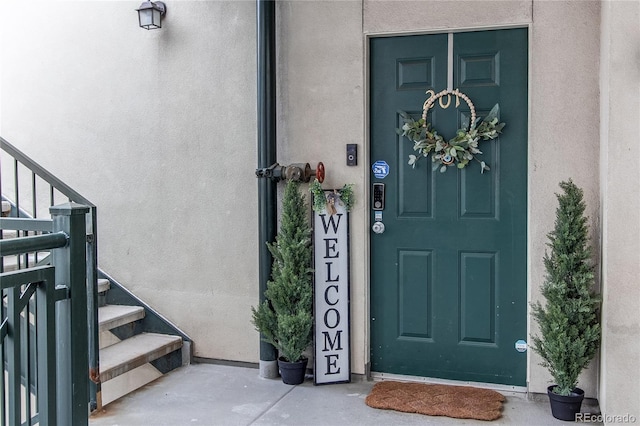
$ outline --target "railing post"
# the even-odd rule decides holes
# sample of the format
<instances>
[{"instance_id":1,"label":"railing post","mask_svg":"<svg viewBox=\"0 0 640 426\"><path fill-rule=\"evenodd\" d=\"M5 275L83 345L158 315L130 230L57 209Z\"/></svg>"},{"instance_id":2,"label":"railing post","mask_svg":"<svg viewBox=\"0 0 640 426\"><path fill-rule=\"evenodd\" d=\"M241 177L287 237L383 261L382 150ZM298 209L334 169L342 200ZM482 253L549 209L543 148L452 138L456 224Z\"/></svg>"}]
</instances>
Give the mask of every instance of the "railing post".
<instances>
[{"instance_id":1,"label":"railing post","mask_svg":"<svg viewBox=\"0 0 640 426\"><path fill-rule=\"evenodd\" d=\"M66 287L72 297L58 302L56 313L56 335L58 359L57 369L58 425L88 425L88 404L89 400L88 375L89 364L88 359L87 295L86 284L86 233L85 214L90 211L87 206L71 203L67 203L51 207L50 212L52 216L54 232L64 231L69 237L69 244L64 248L53 250L52 262L55 267L56 283Z\"/></svg>"}]
</instances>

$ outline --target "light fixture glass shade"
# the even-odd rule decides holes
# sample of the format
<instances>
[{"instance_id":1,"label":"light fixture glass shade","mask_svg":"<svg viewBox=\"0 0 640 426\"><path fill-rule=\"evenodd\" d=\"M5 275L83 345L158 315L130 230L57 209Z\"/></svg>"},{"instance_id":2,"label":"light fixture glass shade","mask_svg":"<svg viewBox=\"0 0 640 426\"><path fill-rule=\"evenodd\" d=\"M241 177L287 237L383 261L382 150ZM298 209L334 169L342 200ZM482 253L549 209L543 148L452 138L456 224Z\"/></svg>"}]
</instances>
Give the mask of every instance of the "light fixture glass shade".
<instances>
[{"instance_id":1,"label":"light fixture glass shade","mask_svg":"<svg viewBox=\"0 0 640 426\"><path fill-rule=\"evenodd\" d=\"M142 3L139 9L137 9L139 17L139 23L140 27L147 29L147 30L161 28L161 23L162 15L164 15L166 8L163 2L152 2L149 1Z\"/></svg>"},{"instance_id":2,"label":"light fixture glass shade","mask_svg":"<svg viewBox=\"0 0 640 426\"><path fill-rule=\"evenodd\" d=\"M147 9L143 10L138 10L139 16L139 21L140 27L147 29L150 29L151 27L156 28L153 24L153 14L151 9Z\"/></svg>"}]
</instances>

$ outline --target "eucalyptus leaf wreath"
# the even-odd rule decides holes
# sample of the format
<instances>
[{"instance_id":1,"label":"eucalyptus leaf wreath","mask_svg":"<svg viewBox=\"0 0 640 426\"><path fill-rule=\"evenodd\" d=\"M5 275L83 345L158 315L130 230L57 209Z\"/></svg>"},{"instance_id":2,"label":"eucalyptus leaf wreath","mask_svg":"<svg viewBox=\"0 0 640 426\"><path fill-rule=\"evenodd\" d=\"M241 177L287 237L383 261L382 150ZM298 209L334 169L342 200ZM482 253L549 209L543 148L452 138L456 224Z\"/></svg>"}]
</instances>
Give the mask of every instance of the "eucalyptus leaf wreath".
<instances>
[{"instance_id":1,"label":"eucalyptus leaf wreath","mask_svg":"<svg viewBox=\"0 0 640 426\"><path fill-rule=\"evenodd\" d=\"M315 212L320 212L326 209L330 215L336 214L335 203L338 202L345 206L346 211L350 211L354 203L353 184L345 184L341 189L330 192L325 192L320 183L316 178L309 186L310 191L313 195L313 205L312 207Z\"/></svg>"},{"instance_id":2,"label":"eucalyptus leaf wreath","mask_svg":"<svg viewBox=\"0 0 640 426\"><path fill-rule=\"evenodd\" d=\"M422 118L416 120L404 111L398 111L404 122L403 128L395 130L399 135L405 136L414 143L413 149L419 153L416 155L410 154L408 164L414 167L420 158L432 154L433 170L439 169L443 174L448 167L456 165L458 169L462 169L468 165L471 160L477 160L481 166L481 173L491 168L484 162L475 157L483 152L477 147L480 140L490 140L497 138L506 123L498 123L499 105L495 105L484 119L476 118L475 108L469 97L457 90L445 90L433 95L424 102ZM450 100L444 107L441 98L446 95L456 95L456 106L460 105L458 97L464 99L469 106L471 115L470 120L464 123L464 127L458 130L455 137L447 141L435 130L427 120L427 114L434 105L436 100L440 99L440 105L444 108L448 107Z\"/></svg>"}]
</instances>

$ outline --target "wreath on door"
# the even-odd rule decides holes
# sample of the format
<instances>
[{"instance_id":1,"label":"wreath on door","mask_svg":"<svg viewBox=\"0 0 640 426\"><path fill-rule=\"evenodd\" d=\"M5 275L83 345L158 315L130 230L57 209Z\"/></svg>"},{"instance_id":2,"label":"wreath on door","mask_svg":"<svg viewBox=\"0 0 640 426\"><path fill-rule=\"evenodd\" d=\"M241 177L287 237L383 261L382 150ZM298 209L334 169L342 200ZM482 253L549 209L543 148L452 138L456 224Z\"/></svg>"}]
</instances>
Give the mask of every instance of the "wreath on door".
<instances>
[{"instance_id":1,"label":"wreath on door","mask_svg":"<svg viewBox=\"0 0 640 426\"><path fill-rule=\"evenodd\" d=\"M439 168L442 173L446 172L447 168L455 165L459 169L465 168L471 160L479 161L481 168L481 173L491 168L475 156L483 153L478 147L479 140L489 140L497 138L506 123L498 123L499 107L497 103L482 121L476 117L475 107L467 95L456 89L454 90L444 90L436 94L432 89L425 93L432 95L424 102L422 117L417 121L403 111L399 111L404 123L401 129L395 129L398 134L406 137L414 143L413 149L418 152L418 155L410 154L408 164L414 167L420 158L427 157L431 154L435 170ZM460 98L466 102L470 110L470 119L468 123L464 123L463 128L457 130L455 137L447 141L435 130L427 120L428 113L438 100L442 109L448 108L451 102L451 95L456 96L456 108L460 103ZM443 103L443 96L448 96L447 104Z\"/></svg>"}]
</instances>

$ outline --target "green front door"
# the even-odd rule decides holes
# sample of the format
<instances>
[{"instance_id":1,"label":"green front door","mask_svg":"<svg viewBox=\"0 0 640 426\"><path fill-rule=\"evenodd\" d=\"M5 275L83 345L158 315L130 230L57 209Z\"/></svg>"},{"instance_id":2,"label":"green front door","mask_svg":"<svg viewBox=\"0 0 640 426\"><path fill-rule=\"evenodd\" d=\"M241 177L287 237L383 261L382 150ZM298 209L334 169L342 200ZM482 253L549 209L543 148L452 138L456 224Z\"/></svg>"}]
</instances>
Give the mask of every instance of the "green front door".
<instances>
[{"instance_id":1,"label":"green front door","mask_svg":"<svg viewBox=\"0 0 640 426\"><path fill-rule=\"evenodd\" d=\"M524 386L526 381L526 354L517 340L526 340L527 287L526 272L527 220L527 29L503 30L429 35L371 38L370 43L370 106L371 162L384 161L390 166L387 177L371 177L371 182L385 183L385 204L381 220L385 227L383 234L371 232L371 319L371 370L376 372ZM485 116L494 104L500 104L500 121L507 123L499 139L480 142L481 157L492 169L481 174L479 163L474 161L463 170L450 166L445 173L432 170L431 157L422 159L414 169L407 162L414 143L394 133L402 124L398 109L419 116L429 89L439 92L447 88L449 67L453 73L453 86L470 97L479 116ZM428 120L448 141L470 113L464 100L457 109L454 98L447 109L436 105ZM381 217L371 210L372 223Z\"/></svg>"}]
</instances>

